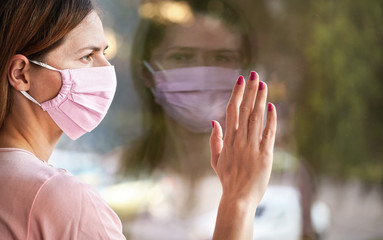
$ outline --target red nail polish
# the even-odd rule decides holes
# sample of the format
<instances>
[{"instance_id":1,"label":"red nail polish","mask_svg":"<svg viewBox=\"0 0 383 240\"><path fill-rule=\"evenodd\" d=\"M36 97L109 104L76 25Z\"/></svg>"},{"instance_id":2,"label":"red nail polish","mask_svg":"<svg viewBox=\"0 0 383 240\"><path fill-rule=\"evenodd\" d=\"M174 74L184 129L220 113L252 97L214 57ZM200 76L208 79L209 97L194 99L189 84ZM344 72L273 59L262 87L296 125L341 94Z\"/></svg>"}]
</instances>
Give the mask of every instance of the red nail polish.
<instances>
[{"instance_id":1,"label":"red nail polish","mask_svg":"<svg viewBox=\"0 0 383 240\"><path fill-rule=\"evenodd\" d=\"M240 85L243 83L244 79L244 77L243 76L239 76L238 81L237 79L237 84Z\"/></svg>"},{"instance_id":2,"label":"red nail polish","mask_svg":"<svg viewBox=\"0 0 383 240\"><path fill-rule=\"evenodd\" d=\"M265 88L265 84L264 83L260 81L259 84L259 90L263 90Z\"/></svg>"},{"instance_id":3,"label":"red nail polish","mask_svg":"<svg viewBox=\"0 0 383 240\"><path fill-rule=\"evenodd\" d=\"M256 72L255 71L251 71L250 76L250 80L252 81L256 79Z\"/></svg>"},{"instance_id":4,"label":"red nail polish","mask_svg":"<svg viewBox=\"0 0 383 240\"><path fill-rule=\"evenodd\" d=\"M268 110L269 112L273 110L273 104L272 103L268 103Z\"/></svg>"},{"instance_id":5,"label":"red nail polish","mask_svg":"<svg viewBox=\"0 0 383 240\"><path fill-rule=\"evenodd\" d=\"M215 124L215 123L216 122L212 121L211 120L212 128L214 128Z\"/></svg>"}]
</instances>

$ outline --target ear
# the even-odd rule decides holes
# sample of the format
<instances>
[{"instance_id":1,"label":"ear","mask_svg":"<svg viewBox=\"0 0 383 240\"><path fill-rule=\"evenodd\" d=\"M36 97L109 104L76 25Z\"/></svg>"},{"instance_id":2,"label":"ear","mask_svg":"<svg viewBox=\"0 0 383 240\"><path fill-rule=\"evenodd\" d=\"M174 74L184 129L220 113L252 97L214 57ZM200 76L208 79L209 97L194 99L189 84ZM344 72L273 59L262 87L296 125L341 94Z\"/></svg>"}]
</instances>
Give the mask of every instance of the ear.
<instances>
[{"instance_id":1,"label":"ear","mask_svg":"<svg viewBox=\"0 0 383 240\"><path fill-rule=\"evenodd\" d=\"M17 90L18 91L25 91L29 90L30 86L30 72L31 64L27 58L24 55L18 54L12 57L9 67L8 72L8 80L11 86Z\"/></svg>"},{"instance_id":2,"label":"ear","mask_svg":"<svg viewBox=\"0 0 383 240\"><path fill-rule=\"evenodd\" d=\"M144 80L144 82L145 86L149 88L153 88L155 87L155 83L153 78L153 74L147 70L144 66L142 66L140 72L140 78Z\"/></svg>"}]
</instances>

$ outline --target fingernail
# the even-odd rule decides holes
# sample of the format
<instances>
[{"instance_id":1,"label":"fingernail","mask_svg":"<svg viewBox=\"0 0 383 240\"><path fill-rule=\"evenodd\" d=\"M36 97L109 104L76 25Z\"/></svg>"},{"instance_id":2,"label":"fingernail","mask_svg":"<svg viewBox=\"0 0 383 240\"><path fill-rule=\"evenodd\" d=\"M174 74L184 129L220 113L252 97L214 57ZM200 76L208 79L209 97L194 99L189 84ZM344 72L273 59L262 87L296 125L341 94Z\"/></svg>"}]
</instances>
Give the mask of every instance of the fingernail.
<instances>
[{"instance_id":1,"label":"fingernail","mask_svg":"<svg viewBox=\"0 0 383 240\"><path fill-rule=\"evenodd\" d=\"M212 128L214 128L215 124L215 123L216 122L212 121L211 120Z\"/></svg>"},{"instance_id":2,"label":"fingernail","mask_svg":"<svg viewBox=\"0 0 383 240\"><path fill-rule=\"evenodd\" d=\"M256 79L256 72L255 71L251 71L250 76L250 80L252 81Z\"/></svg>"},{"instance_id":3,"label":"fingernail","mask_svg":"<svg viewBox=\"0 0 383 240\"><path fill-rule=\"evenodd\" d=\"M269 112L273 110L273 104L272 103L268 103L268 110Z\"/></svg>"},{"instance_id":4,"label":"fingernail","mask_svg":"<svg viewBox=\"0 0 383 240\"><path fill-rule=\"evenodd\" d=\"M243 76L239 76L238 81L237 79L237 84L240 85L243 83L244 79L244 77Z\"/></svg>"},{"instance_id":5,"label":"fingernail","mask_svg":"<svg viewBox=\"0 0 383 240\"><path fill-rule=\"evenodd\" d=\"M265 84L261 81L259 83L259 90L263 90L265 88Z\"/></svg>"}]
</instances>

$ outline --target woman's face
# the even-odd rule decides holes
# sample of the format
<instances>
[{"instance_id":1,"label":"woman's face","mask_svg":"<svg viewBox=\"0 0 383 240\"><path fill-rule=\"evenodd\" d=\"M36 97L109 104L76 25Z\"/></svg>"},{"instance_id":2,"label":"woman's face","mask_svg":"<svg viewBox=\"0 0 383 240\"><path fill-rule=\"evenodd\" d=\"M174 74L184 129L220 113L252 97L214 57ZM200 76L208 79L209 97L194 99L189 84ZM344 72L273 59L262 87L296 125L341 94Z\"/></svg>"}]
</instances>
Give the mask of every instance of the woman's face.
<instances>
[{"instance_id":1,"label":"woman's face","mask_svg":"<svg viewBox=\"0 0 383 240\"><path fill-rule=\"evenodd\" d=\"M107 43L103 28L101 21L96 12L91 12L78 26L68 33L61 45L50 52L44 57L43 62L58 69L69 69L104 66L110 65L106 59L104 53L107 47ZM62 85L61 76L58 72L32 65L31 72L32 72L34 81L31 81L31 86L29 93L39 102L44 102L53 98L57 95Z\"/></svg>"},{"instance_id":2,"label":"woman's face","mask_svg":"<svg viewBox=\"0 0 383 240\"><path fill-rule=\"evenodd\" d=\"M214 66L238 69L241 67L241 36L225 26L220 20L210 17L197 15L191 25L174 25L167 28L164 35L164 38L160 45L153 50L150 63L156 70L160 70L158 64L164 69L182 68L200 66Z\"/></svg>"},{"instance_id":3,"label":"woman's face","mask_svg":"<svg viewBox=\"0 0 383 240\"><path fill-rule=\"evenodd\" d=\"M174 25L167 28L161 43L154 49L149 63L155 71L172 69L175 71L161 71L153 75L153 80L148 87L155 87L156 102L162 106L166 114L190 132L205 133L211 131L210 120L215 119L223 122L227 102L230 97L231 91L243 62L241 56L241 36L218 20L211 17L197 15L194 22L189 25ZM167 84L175 81L176 84Z\"/></svg>"}]
</instances>

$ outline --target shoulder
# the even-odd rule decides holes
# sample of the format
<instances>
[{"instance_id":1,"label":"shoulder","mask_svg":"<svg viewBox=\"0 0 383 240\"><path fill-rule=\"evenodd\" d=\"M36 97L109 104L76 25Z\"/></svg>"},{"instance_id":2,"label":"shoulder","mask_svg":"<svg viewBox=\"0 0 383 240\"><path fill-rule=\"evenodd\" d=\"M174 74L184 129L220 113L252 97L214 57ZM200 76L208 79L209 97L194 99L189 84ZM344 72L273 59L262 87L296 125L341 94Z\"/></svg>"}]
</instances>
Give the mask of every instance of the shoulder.
<instances>
[{"instance_id":1,"label":"shoulder","mask_svg":"<svg viewBox=\"0 0 383 240\"><path fill-rule=\"evenodd\" d=\"M15 181L22 182L34 183L38 186L44 183L48 179L53 176L61 172L65 172L65 169L58 169L39 159L32 153L22 149L10 148L0 149L0 153L1 167L0 172L2 176L12 177Z\"/></svg>"},{"instance_id":2,"label":"shoulder","mask_svg":"<svg viewBox=\"0 0 383 240\"><path fill-rule=\"evenodd\" d=\"M0 183L8 183L6 184L0 184L0 194L8 197L0 198L1 205L0 211L10 217L7 221L12 222L12 229L16 231L25 230L28 239L123 239L121 223L117 216L93 188L79 180L64 169L58 169L40 160L30 152L20 149L0 149Z\"/></svg>"},{"instance_id":3,"label":"shoulder","mask_svg":"<svg viewBox=\"0 0 383 240\"><path fill-rule=\"evenodd\" d=\"M43 232L44 236L39 236L39 238L49 239L64 238L72 239L76 236L77 239L123 239L121 222L114 212L91 186L84 183L72 175L68 172L60 171L46 180L37 193L31 208L30 217L30 224L31 234L39 234ZM33 229L38 231L33 233Z\"/></svg>"}]
</instances>

